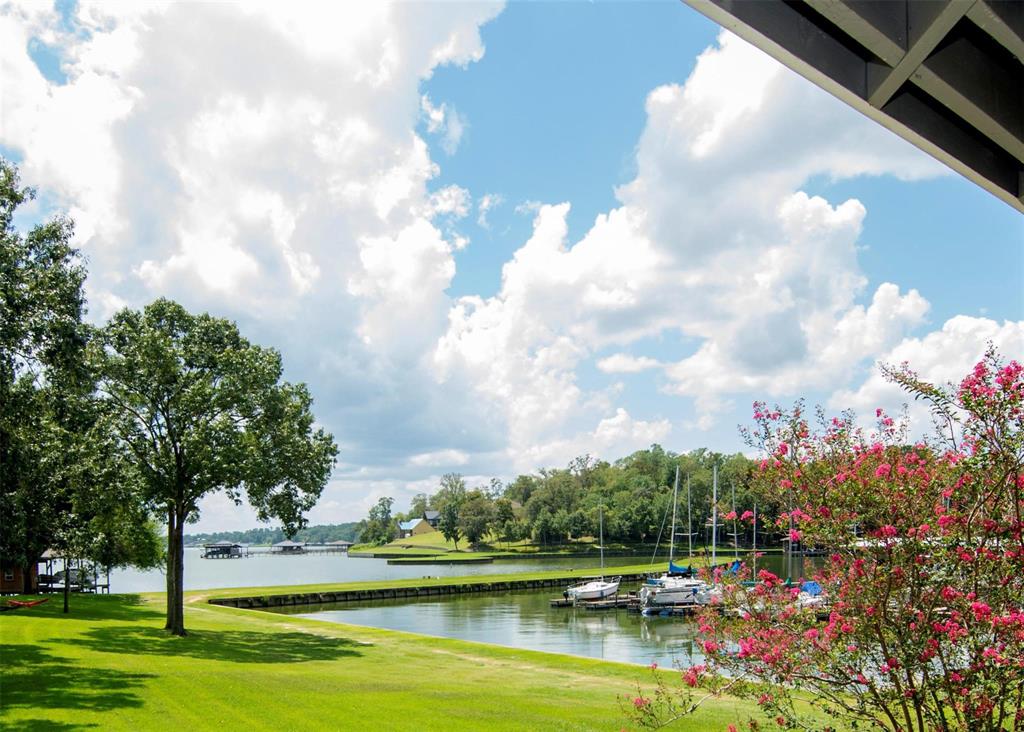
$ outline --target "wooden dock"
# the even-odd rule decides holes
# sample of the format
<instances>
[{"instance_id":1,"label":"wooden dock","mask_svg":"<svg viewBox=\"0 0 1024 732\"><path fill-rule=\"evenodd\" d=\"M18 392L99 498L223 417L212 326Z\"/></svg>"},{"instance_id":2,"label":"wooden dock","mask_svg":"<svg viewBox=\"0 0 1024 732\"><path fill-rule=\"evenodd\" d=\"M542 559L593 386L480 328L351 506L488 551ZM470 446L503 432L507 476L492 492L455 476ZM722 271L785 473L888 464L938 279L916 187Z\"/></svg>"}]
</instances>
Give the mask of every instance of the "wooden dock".
<instances>
[{"instance_id":1,"label":"wooden dock","mask_svg":"<svg viewBox=\"0 0 1024 732\"><path fill-rule=\"evenodd\" d=\"M610 598L605 598L598 600L580 600L576 601L566 598L552 598L549 603L550 607L557 608L575 607L590 610L606 610L624 608L628 608L633 604L639 604L639 601L635 594L631 593L627 595L616 595Z\"/></svg>"}]
</instances>

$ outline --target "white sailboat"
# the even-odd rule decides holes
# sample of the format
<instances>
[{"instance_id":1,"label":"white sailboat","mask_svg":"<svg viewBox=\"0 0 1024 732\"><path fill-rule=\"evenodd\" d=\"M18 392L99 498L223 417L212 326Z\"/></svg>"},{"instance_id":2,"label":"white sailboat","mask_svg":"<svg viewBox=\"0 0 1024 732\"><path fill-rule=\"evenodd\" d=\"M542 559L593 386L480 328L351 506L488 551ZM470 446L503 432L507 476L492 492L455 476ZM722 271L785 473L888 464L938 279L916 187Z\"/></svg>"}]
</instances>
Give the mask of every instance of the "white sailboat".
<instances>
[{"instance_id":1,"label":"white sailboat","mask_svg":"<svg viewBox=\"0 0 1024 732\"><path fill-rule=\"evenodd\" d=\"M620 583L620 578L615 578L607 581L603 576L604 570L603 537L603 509L599 506L599 535L602 575L600 579L592 580L567 588L563 596L574 601L587 601L598 600L613 596L617 593Z\"/></svg>"}]
</instances>

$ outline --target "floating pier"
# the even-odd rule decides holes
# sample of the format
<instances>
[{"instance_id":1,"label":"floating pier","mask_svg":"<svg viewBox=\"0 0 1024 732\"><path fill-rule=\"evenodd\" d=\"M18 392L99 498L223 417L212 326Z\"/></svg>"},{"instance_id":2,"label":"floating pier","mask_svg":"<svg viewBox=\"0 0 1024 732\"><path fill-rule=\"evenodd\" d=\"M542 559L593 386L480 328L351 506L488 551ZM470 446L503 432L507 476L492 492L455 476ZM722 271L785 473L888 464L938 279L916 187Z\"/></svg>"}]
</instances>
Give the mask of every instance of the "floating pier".
<instances>
[{"instance_id":1,"label":"floating pier","mask_svg":"<svg viewBox=\"0 0 1024 732\"><path fill-rule=\"evenodd\" d=\"M552 598L549 603L550 607L557 608L575 607L590 610L605 610L623 608L629 608L633 603L638 605L639 601L635 594L631 593L627 595L617 595L613 597L596 600L579 600L575 601L567 598Z\"/></svg>"}]
</instances>

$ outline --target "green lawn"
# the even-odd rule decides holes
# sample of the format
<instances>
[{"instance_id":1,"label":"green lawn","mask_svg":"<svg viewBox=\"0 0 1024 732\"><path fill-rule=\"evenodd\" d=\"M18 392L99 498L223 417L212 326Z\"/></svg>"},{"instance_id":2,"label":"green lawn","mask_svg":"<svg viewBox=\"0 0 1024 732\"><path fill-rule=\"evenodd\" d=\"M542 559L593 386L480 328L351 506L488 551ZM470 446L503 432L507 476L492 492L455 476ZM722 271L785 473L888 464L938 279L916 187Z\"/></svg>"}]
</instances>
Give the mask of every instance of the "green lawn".
<instances>
[{"instance_id":1,"label":"green lawn","mask_svg":"<svg viewBox=\"0 0 1024 732\"><path fill-rule=\"evenodd\" d=\"M54 730L95 728L105 730L176 729L319 730L618 730L624 726L617 699L651 676L647 668L307 620L283 615L210 606L204 600L208 593L189 593L186 615L188 638L173 638L162 631L163 596L75 596L70 617L61 615L59 597L42 606L0 614L0 703L4 728ZM731 700L716 700L696 717L677 724L676 729L718 731L752 711L749 705Z\"/></svg>"}]
</instances>

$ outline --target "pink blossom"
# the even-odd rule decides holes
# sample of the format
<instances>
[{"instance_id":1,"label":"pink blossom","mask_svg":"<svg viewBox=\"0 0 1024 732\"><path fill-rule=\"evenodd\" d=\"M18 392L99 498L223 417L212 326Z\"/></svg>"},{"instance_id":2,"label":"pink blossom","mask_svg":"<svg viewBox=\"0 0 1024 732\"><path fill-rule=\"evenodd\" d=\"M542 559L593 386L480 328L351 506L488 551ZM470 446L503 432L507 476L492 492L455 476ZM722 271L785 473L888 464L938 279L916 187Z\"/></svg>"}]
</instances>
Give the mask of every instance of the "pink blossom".
<instances>
[{"instance_id":1,"label":"pink blossom","mask_svg":"<svg viewBox=\"0 0 1024 732\"><path fill-rule=\"evenodd\" d=\"M890 476L891 470L891 466L887 463L882 463L876 468L875 473L875 478L886 478Z\"/></svg>"},{"instance_id":2,"label":"pink blossom","mask_svg":"<svg viewBox=\"0 0 1024 732\"><path fill-rule=\"evenodd\" d=\"M977 620L982 620L991 615L991 608L987 603L976 601L971 603L971 609Z\"/></svg>"},{"instance_id":3,"label":"pink blossom","mask_svg":"<svg viewBox=\"0 0 1024 732\"><path fill-rule=\"evenodd\" d=\"M801 539L801 533L795 529L791 529L789 533L789 537L791 541L795 542L799 542Z\"/></svg>"}]
</instances>

